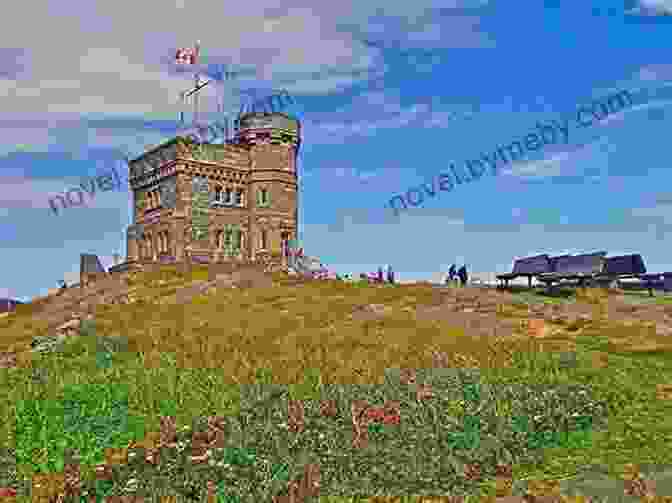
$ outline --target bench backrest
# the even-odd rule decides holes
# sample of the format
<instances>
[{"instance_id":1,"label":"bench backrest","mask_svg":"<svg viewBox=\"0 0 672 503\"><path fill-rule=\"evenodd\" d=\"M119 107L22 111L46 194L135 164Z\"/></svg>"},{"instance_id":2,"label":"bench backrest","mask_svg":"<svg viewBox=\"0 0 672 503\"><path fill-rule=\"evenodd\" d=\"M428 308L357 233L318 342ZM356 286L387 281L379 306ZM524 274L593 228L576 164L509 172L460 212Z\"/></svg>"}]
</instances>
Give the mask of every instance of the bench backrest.
<instances>
[{"instance_id":1,"label":"bench backrest","mask_svg":"<svg viewBox=\"0 0 672 503\"><path fill-rule=\"evenodd\" d=\"M528 274L538 274L550 272L550 264L548 255L544 254L537 256L524 258L515 260L513 268L513 274L525 275Z\"/></svg>"},{"instance_id":2,"label":"bench backrest","mask_svg":"<svg viewBox=\"0 0 672 503\"><path fill-rule=\"evenodd\" d=\"M610 257L606 258L605 266L603 273L611 275L646 274L646 269L642 257L638 254Z\"/></svg>"},{"instance_id":3,"label":"bench backrest","mask_svg":"<svg viewBox=\"0 0 672 503\"><path fill-rule=\"evenodd\" d=\"M564 259L571 256L572 255L564 255L560 256L552 257L549 258L550 264L550 268L551 266L550 272L555 272L556 270L557 264L559 260Z\"/></svg>"},{"instance_id":4,"label":"bench backrest","mask_svg":"<svg viewBox=\"0 0 672 503\"><path fill-rule=\"evenodd\" d=\"M666 272L664 273L663 274L663 289L667 291L671 291L672 289L672 272Z\"/></svg>"},{"instance_id":5,"label":"bench backrest","mask_svg":"<svg viewBox=\"0 0 672 503\"><path fill-rule=\"evenodd\" d=\"M607 252L596 252L596 253L576 255L572 256L558 257L555 263L555 273L568 275L575 274L597 274L602 271L605 258Z\"/></svg>"}]
</instances>

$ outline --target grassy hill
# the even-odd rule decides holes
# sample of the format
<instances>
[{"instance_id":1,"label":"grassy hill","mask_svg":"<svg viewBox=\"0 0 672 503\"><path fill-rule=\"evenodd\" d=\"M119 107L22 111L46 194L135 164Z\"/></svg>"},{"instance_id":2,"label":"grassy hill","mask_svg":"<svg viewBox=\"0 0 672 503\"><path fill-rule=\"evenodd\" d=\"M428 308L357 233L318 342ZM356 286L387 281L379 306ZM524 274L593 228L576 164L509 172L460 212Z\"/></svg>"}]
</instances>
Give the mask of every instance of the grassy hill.
<instances>
[{"instance_id":1,"label":"grassy hill","mask_svg":"<svg viewBox=\"0 0 672 503\"><path fill-rule=\"evenodd\" d=\"M289 501L288 492L317 495L318 479L320 501L351 501L355 495L462 495L470 499L574 490L602 496L623 495L623 477L637 480L630 463L638 464L666 487L672 449L670 336L661 331L671 313L665 304L635 307L600 292L588 291L561 303L528 294L509 294L480 289L440 289L427 285L364 285L330 281L308 281L278 273L268 275L254 269L216 271L205 266L188 269L166 266L115 276L94 285L23 305L0 321L0 349L9 363L0 372L0 486L15 489L17 501L30 501L29 495L68 493L78 479L80 494L114 496L133 492L150 501ZM55 329L76 316L76 333L57 339Z\"/></svg>"}]
</instances>

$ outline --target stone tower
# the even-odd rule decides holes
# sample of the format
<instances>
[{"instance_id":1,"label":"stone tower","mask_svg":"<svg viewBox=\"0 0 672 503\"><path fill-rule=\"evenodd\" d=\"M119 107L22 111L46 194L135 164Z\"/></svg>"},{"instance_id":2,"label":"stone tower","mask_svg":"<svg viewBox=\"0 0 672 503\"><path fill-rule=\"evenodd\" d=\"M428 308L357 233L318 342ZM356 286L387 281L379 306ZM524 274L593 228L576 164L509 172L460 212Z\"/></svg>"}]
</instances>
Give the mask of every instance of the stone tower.
<instances>
[{"instance_id":1,"label":"stone tower","mask_svg":"<svg viewBox=\"0 0 672 503\"><path fill-rule=\"evenodd\" d=\"M181 261L187 258L199 262L244 261L273 261L283 256L287 241L298 237L298 202L299 182L297 160L300 144L300 122L281 113L248 113L239 118L238 129L233 142L221 145L215 144L196 145L192 140L179 136L147 152L129 163L129 184L134 196L133 223L127 231L127 261Z\"/></svg>"},{"instance_id":2,"label":"stone tower","mask_svg":"<svg viewBox=\"0 0 672 503\"><path fill-rule=\"evenodd\" d=\"M259 241L252 246L253 251L264 245L264 240L268 241L266 248L275 253L284 253L287 241L298 238L298 182L297 161L300 142L300 124L280 114L249 114L240 118L237 140L248 149L250 160L249 197L254 199L250 214L250 232Z\"/></svg>"}]
</instances>

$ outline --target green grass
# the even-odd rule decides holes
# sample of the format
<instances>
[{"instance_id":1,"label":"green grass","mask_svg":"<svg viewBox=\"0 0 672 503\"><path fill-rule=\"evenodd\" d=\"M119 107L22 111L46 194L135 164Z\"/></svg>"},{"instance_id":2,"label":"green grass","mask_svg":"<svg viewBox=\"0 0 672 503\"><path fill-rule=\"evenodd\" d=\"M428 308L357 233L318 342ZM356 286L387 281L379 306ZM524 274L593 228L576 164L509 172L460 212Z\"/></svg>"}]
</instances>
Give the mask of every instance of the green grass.
<instances>
[{"instance_id":1,"label":"green grass","mask_svg":"<svg viewBox=\"0 0 672 503\"><path fill-rule=\"evenodd\" d=\"M599 466L616 479L625 463L672 465L672 402L656 399L656 384L672 383L672 360L668 354L609 354L609 366L596 369L591 358L595 352L609 351L607 336L578 337L575 362L535 349L515 352L507 367L472 369L419 369L417 381L430 383L437 396L425 403L417 403L413 391L399 382L398 373L389 368L381 385L327 384L324 370L306 365L297 383L289 384L277 370L254 366L255 382L235 384L231 379L231 368L188 368L178 364L178 354L166 352L150 364L148 352L129 352L122 338L97 336L94 324L83 326L84 337L67 344L63 351L34 358L33 367L47 371L47 383L36 383L29 369L0 369L0 403L11 405L0 412L0 448L10 449L15 459L16 479L26 479L37 473L61 471L65 462L76 450L89 488L97 487L97 494L113 494L133 478L141 479L140 486L153 487L165 482L174 493L184 496L189 487L203 488L207 480L217 480L218 494L234 501L255 493L264 502L298 476L306 462L318 462L322 470L322 494L347 496L357 494L491 494L495 463L512 462L515 480L570 479L586 471L586 467ZM102 460L105 448L121 447L159 429L159 417L176 416L180 442L188 444L192 432L203 427L203 417L218 415L227 417L227 448L213 453L213 466L191 467L186 460L189 448L164 454L170 458L157 469L145 468L141 459L115 469L114 482L93 482L93 467ZM353 449L349 404L358 399L378 405L391 401L401 402L401 425L372 426L368 449ZM298 436L286 430L288 399L304 400L307 431ZM485 477L470 482L459 475L466 463L482 463ZM318 401L334 398L340 415L335 419L320 416ZM381 289L376 295L389 295L396 289ZM243 298L240 305L255 306L251 299ZM363 295L371 290L355 287ZM266 302L274 300L266 291Z\"/></svg>"},{"instance_id":2,"label":"green grass","mask_svg":"<svg viewBox=\"0 0 672 503\"><path fill-rule=\"evenodd\" d=\"M562 304L570 304L577 301L576 288L558 288L550 294L541 289L535 288L531 290L526 287L517 286L510 287L508 291L524 302L529 303ZM623 301L635 304L658 304L667 305L672 304L672 294L667 293L660 291L654 291L655 296L650 297L647 290L624 290Z\"/></svg>"},{"instance_id":3,"label":"green grass","mask_svg":"<svg viewBox=\"0 0 672 503\"><path fill-rule=\"evenodd\" d=\"M651 400L651 385L672 374L672 367L664 360L653 366L647 360L619 359L620 364L608 372L592 372L584 365L572 370L563 370L550 359L541 358L518 360L516 367L474 378L468 374L447 376L440 372L425 371L425 377L452 408L438 405L419 407L411 401L401 386L392 378L376 389L339 389L320 386L318 372L306 376L306 382L287 388L285 397L244 413L249 445L234 445L216 456L217 462L234 466L234 472L218 473L220 492L243 498L240 490L263 486L280 490L281 483L300 472L296 458L319 459L327 474L325 483L346 492L364 487L373 493L379 483L388 488L388 494L423 494L423 486L435 484L433 492L477 491L454 475L465 463L488 460L492 469L497 460L511 459L518 468L517 478L561 478L580 471L588 463L615 467L628 462L670 463L668 444L672 437L669 406ZM233 422L237 411L260 401L272 389L270 372L259 372L260 383L244 392L218 385L216 372L187 374L172 367L169 357L160 371L142 372L128 360L102 370L83 354L76 362L66 360L67 353L60 357L64 373L80 372L59 380L57 384L41 389L15 375L12 386L30 398L14 402L16 418L16 458L23 474L62 470L66 446L79 451L83 466L102 462L103 447L120 447L156 428L155 420L161 415L177 415L188 410L193 419L227 410ZM268 415L281 420L284 408L279 404L290 394L313 404L315 397L338 397L341 410L346 411L348 403L357 398L376 403L397 399L404 404L402 426L386 426L371 434L377 449L368 453L349 450L347 420L331 425L318 417L313 406L306 414L315 434L295 442L286 434L281 445L274 445L284 435L275 428L275 435L269 435ZM385 470L363 479L356 469L344 467L341 460L345 454L360 466L385 466ZM445 464L427 464L409 469L422 451L425 460L443 452ZM250 466L272 466L269 481L249 471ZM589 384L585 396L566 387L572 382ZM321 443L339 447L335 452L314 443L317 432L328 435ZM424 448L432 438L444 444L437 452ZM572 424L560 425L573 412L567 408L582 412ZM457 420L453 428L440 431L448 416ZM585 413L602 402L604 409L598 416ZM242 485L237 477L249 477L253 483ZM57 365L56 358L46 366L52 370ZM434 482L420 483L420 474ZM105 485L98 481L99 491L108 490ZM515 392L513 385L527 385Z\"/></svg>"}]
</instances>

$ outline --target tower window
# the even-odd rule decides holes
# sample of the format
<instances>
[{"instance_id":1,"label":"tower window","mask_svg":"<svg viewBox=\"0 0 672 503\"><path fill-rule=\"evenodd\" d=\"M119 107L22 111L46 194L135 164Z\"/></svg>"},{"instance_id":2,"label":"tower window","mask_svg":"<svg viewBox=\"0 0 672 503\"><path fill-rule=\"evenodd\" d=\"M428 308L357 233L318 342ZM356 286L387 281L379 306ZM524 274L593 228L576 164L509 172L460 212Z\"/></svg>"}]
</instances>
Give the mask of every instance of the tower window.
<instances>
[{"instance_id":1,"label":"tower window","mask_svg":"<svg viewBox=\"0 0 672 503\"><path fill-rule=\"evenodd\" d=\"M258 193L258 202L259 206L268 206L270 201L269 200L269 194L267 189L260 189Z\"/></svg>"},{"instance_id":2,"label":"tower window","mask_svg":"<svg viewBox=\"0 0 672 503\"><path fill-rule=\"evenodd\" d=\"M282 246L282 252L284 257L288 256L288 251L289 239L290 235L289 232L282 232L281 236Z\"/></svg>"},{"instance_id":3,"label":"tower window","mask_svg":"<svg viewBox=\"0 0 672 503\"><path fill-rule=\"evenodd\" d=\"M227 204L231 204L232 200L232 193L231 189L227 188L225 192L225 198L224 202Z\"/></svg>"},{"instance_id":4,"label":"tower window","mask_svg":"<svg viewBox=\"0 0 672 503\"><path fill-rule=\"evenodd\" d=\"M232 241L232 235L233 233L231 229L227 229L225 232L225 242L224 244L226 248L227 248L231 247Z\"/></svg>"},{"instance_id":5,"label":"tower window","mask_svg":"<svg viewBox=\"0 0 672 503\"><path fill-rule=\"evenodd\" d=\"M215 200L218 202L222 202L222 188L219 186L217 186L215 190Z\"/></svg>"},{"instance_id":6,"label":"tower window","mask_svg":"<svg viewBox=\"0 0 672 503\"><path fill-rule=\"evenodd\" d=\"M266 229L261 231L260 240L260 247L263 251L267 249L268 241L268 237Z\"/></svg>"},{"instance_id":7,"label":"tower window","mask_svg":"<svg viewBox=\"0 0 672 503\"><path fill-rule=\"evenodd\" d=\"M242 206L243 190L240 190L240 189L236 191L236 205Z\"/></svg>"}]
</instances>

